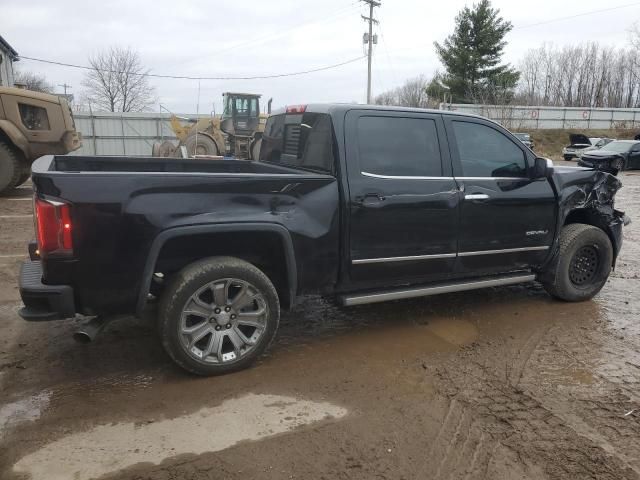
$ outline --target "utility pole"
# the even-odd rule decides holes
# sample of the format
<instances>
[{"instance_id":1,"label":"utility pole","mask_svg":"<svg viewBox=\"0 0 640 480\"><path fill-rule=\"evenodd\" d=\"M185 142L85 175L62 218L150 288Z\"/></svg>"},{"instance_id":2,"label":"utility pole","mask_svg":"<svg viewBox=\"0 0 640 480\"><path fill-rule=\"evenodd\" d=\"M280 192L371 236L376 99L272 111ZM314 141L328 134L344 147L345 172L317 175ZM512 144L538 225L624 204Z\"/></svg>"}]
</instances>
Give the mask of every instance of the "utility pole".
<instances>
[{"instance_id":1,"label":"utility pole","mask_svg":"<svg viewBox=\"0 0 640 480\"><path fill-rule=\"evenodd\" d=\"M368 66L367 89L367 104L371 104L371 84L372 62L373 43L377 43L377 36L374 37L373 32L373 23L378 24L378 21L373 18L373 11L374 7L378 7L381 5L379 1L373 0L360 0L369 5L369 17L362 16L363 19L368 22L368 34L365 33L364 38L365 41L368 45L368 50L367 54L368 58Z\"/></svg>"},{"instance_id":2,"label":"utility pole","mask_svg":"<svg viewBox=\"0 0 640 480\"><path fill-rule=\"evenodd\" d=\"M64 92L65 98L67 95L67 89L72 87L71 86L71 85L66 84L66 82L62 84L57 85L64 88Z\"/></svg>"}]
</instances>

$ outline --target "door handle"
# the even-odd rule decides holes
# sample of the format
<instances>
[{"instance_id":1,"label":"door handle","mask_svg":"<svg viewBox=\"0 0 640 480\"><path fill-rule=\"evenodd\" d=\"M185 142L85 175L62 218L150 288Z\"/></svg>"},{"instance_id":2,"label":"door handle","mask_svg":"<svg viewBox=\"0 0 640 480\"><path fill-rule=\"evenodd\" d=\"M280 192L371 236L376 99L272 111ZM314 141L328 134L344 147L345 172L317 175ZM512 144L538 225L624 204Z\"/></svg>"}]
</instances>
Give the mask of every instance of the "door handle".
<instances>
[{"instance_id":1,"label":"door handle","mask_svg":"<svg viewBox=\"0 0 640 480\"><path fill-rule=\"evenodd\" d=\"M464 200L487 200L490 198L489 195L485 194L466 194L464 198L466 199Z\"/></svg>"},{"instance_id":2,"label":"door handle","mask_svg":"<svg viewBox=\"0 0 640 480\"><path fill-rule=\"evenodd\" d=\"M385 196L378 193L368 193L356 198L356 203L360 205L364 205L368 204L370 205L387 200Z\"/></svg>"}]
</instances>

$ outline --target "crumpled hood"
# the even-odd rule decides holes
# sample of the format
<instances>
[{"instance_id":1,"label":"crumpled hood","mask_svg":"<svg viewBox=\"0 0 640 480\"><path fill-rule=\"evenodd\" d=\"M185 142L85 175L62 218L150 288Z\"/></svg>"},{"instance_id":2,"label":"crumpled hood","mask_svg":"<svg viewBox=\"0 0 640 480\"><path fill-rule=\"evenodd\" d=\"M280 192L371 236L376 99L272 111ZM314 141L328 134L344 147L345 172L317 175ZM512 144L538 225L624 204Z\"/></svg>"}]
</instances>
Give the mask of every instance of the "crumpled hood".
<instances>
[{"instance_id":1,"label":"crumpled hood","mask_svg":"<svg viewBox=\"0 0 640 480\"><path fill-rule=\"evenodd\" d=\"M614 198L617 191L622 187L622 183L614 176L603 171L574 167L561 167L555 166L552 178L560 198L560 210L563 217L570 211L577 208L594 209L612 220L617 216L614 207Z\"/></svg>"}]
</instances>

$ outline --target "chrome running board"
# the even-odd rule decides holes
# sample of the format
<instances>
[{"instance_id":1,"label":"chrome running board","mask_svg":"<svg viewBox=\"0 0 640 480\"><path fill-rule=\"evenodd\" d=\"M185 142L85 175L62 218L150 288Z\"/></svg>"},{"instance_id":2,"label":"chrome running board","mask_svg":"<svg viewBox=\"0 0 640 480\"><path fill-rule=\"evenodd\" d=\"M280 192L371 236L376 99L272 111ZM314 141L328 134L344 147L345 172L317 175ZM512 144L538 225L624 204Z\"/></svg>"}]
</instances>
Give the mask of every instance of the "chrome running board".
<instances>
[{"instance_id":1,"label":"chrome running board","mask_svg":"<svg viewBox=\"0 0 640 480\"><path fill-rule=\"evenodd\" d=\"M436 284L432 286L400 289L363 294L345 295L339 297L339 302L345 306L349 306L403 299L447 293L466 291L491 287L510 285L529 282L535 280L536 275L532 274L513 274L502 276L471 281L455 282Z\"/></svg>"}]
</instances>

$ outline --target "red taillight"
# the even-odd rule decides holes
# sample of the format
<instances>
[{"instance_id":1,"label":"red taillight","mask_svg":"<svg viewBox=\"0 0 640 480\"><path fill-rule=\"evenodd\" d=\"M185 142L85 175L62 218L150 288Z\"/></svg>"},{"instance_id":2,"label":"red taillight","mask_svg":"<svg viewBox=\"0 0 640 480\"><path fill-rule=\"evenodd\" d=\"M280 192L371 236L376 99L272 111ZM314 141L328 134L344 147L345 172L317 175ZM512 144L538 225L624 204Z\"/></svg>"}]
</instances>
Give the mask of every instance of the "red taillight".
<instances>
[{"instance_id":1,"label":"red taillight","mask_svg":"<svg viewBox=\"0 0 640 480\"><path fill-rule=\"evenodd\" d=\"M34 203L35 205L35 218L38 247L41 255L45 255L51 253L71 253L73 247L72 236L72 226L70 212L70 205L62 202L44 200L36 198Z\"/></svg>"},{"instance_id":2,"label":"red taillight","mask_svg":"<svg viewBox=\"0 0 640 480\"><path fill-rule=\"evenodd\" d=\"M304 113L306 110L307 105L292 105L286 107L286 113Z\"/></svg>"}]
</instances>

